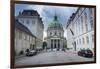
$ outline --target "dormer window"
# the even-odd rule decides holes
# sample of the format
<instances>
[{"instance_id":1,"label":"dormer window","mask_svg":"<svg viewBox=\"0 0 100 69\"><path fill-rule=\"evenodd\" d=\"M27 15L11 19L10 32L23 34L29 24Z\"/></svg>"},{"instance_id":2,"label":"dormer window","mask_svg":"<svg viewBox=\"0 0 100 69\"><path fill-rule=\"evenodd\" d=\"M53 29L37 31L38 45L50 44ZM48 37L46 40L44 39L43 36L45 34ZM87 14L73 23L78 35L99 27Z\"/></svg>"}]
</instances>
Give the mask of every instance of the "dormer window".
<instances>
[{"instance_id":1,"label":"dormer window","mask_svg":"<svg viewBox=\"0 0 100 69\"><path fill-rule=\"evenodd\" d=\"M55 35L57 35L57 32L55 30Z\"/></svg>"},{"instance_id":2,"label":"dormer window","mask_svg":"<svg viewBox=\"0 0 100 69\"><path fill-rule=\"evenodd\" d=\"M31 15L31 13L29 12L26 14Z\"/></svg>"},{"instance_id":3,"label":"dormer window","mask_svg":"<svg viewBox=\"0 0 100 69\"><path fill-rule=\"evenodd\" d=\"M52 32L50 32L50 37L52 34Z\"/></svg>"}]
</instances>

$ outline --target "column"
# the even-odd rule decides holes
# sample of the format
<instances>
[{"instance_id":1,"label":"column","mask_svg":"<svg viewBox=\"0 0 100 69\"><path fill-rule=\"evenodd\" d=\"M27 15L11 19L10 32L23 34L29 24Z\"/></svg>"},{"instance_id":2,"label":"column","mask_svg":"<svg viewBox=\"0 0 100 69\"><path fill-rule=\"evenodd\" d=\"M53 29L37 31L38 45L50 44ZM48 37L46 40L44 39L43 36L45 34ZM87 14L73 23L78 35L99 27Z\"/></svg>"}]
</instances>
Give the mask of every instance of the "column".
<instances>
[{"instance_id":1,"label":"column","mask_svg":"<svg viewBox=\"0 0 100 69\"><path fill-rule=\"evenodd\" d=\"M56 40L56 48L58 48L58 40Z\"/></svg>"},{"instance_id":2,"label":"column","mask_svg":"<svg viewBox=\"0 0 100 69\"><path fill-rule=\"evenodd\" d=\"M62 47L61 40L59 40L60 46L61 49Z\"/></svg>"},{"instance_id":3,"label":"column","mask_svg":"<svg viewBox=\"0 0 100 69\"><path fill-rule=\"evenodd\" d=\"M58 40L58 48L60 48L60 40Z\"/></svg>"}]
</instances>

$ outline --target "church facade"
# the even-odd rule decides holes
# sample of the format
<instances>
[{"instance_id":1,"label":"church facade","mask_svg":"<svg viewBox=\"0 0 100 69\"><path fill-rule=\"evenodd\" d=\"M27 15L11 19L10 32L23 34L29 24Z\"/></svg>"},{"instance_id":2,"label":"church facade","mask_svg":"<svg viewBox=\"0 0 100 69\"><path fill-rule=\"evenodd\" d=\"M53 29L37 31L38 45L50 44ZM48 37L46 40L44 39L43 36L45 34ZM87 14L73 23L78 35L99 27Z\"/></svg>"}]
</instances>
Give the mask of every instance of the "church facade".
<instances>
[{"instance_id":1,"label":"church facade","mask_svg":"<svg viewBox=\"0 0 100 69\"><path fill-rule=\"evenodd\" d=\"M64 36L64 31L63 26L59 23L58 18L57 16L54 16L54 18L52 22L48 25L47 34L47 36L45 40L46 40L47 44L47 48L52 49L61 49L65 48L66 38Z\"/></svg>"},{"instance_id":2,"label":"church facade","mask_svg":"<svg viewBox=\"0 0 100 69\"><path fill-rule=\"evenodd\" d=\"M94 51L94 23L95 23L94 19L95 17L94 12L94 8L87 8L82 7L78 8L76 12L72 14L72 15L69 19L67 23L67 28L66 26L67 35L66 33L67 37L67 46L73 50L78 51L82 49L92 49L90 50Z\"/></svg>"}]
</instances>

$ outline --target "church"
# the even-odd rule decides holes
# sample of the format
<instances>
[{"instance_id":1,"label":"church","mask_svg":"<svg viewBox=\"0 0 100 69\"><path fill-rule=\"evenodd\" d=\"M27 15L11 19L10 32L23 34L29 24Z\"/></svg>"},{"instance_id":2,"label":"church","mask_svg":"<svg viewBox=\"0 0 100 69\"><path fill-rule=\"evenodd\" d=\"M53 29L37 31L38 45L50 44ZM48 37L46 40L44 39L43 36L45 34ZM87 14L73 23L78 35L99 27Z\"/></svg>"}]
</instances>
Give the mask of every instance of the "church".
<instances>
[{"instance_id":1,"label":"church","mask_svg":"<svg viewBox=\"0 0 100 69\"><path fill-rule=\"evenodd\" d=\"M64 31L63 27L61 23L59 23L58 17L55 15L52 22L48 25L47 32L47 37L45 39L47 43L47 48L50 49L61 49L65 48L65 47L66 43L65 45L66 41L66 38L64 36Z\"/></svg>"}]
</instances>

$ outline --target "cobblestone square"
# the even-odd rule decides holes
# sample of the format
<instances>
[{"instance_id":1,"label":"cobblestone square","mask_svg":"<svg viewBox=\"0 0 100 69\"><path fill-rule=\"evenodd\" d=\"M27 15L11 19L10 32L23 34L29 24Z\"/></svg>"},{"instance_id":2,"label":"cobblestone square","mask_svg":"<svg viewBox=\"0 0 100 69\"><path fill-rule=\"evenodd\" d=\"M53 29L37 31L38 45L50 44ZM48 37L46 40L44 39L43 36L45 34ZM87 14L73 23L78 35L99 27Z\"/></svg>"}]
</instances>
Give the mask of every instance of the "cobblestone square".
<instances>
[{"instance_id":1,"label":"cobblestone square","mask_svg":"<svg viewBox=\"0 0 100 69\"><path fill-rule=\"evenodd\" d=\"M75 52L67 51L66 52L62 51L49 51L45 52L45 51L41 53L40 53L35 56L29 57L25 56L17 59L16 60L15 62L16 66L31 65L35 65L44 64L49 64L62 63L75 62L79 62L90 61L94 61L94 59L92 58L87 58L78 56Z\"/></svg>"}]
</instances>

